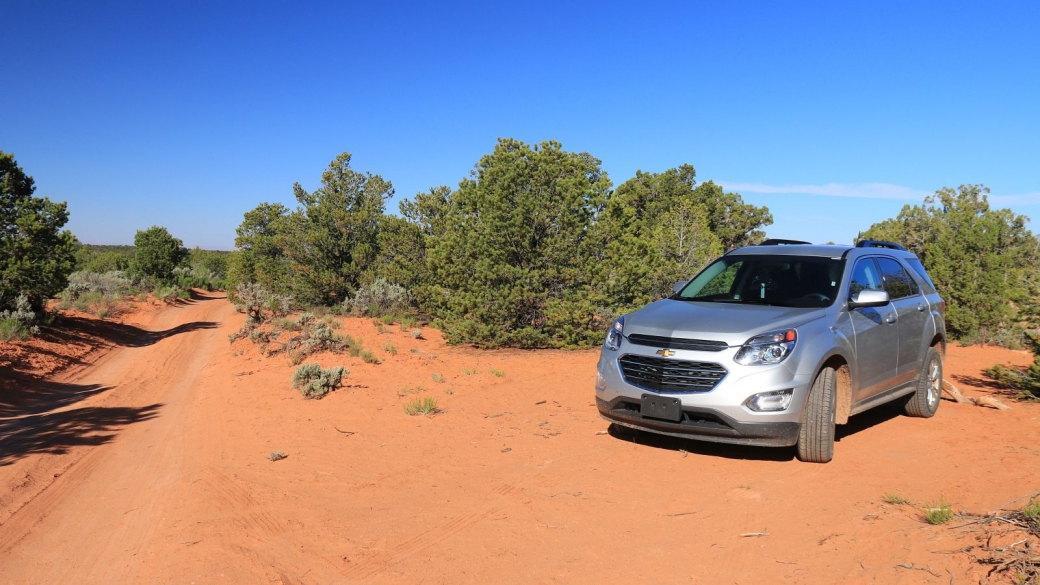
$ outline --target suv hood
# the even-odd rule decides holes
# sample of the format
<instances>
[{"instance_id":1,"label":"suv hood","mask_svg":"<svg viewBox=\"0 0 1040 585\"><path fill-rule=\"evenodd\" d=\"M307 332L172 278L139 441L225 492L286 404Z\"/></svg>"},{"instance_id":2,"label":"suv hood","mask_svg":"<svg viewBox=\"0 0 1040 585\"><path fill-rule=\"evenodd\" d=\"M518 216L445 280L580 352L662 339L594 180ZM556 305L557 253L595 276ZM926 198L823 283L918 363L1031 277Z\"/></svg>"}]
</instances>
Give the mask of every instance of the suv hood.
<instances>
[{"instance_id":1,"label":"suv hood","mask_svg":"<svg viewBox=\"0 0 1040 585\"><path fill-rule=\"evenodd\" d=\"M663 299L625 316L624 335L639 334L678 338L709 340L726 342L730 346L740 346L752 336L776 329L793 328L826 315L826 308L795 308L748 304L682 301Z\"/></svg>"}]
</instances>

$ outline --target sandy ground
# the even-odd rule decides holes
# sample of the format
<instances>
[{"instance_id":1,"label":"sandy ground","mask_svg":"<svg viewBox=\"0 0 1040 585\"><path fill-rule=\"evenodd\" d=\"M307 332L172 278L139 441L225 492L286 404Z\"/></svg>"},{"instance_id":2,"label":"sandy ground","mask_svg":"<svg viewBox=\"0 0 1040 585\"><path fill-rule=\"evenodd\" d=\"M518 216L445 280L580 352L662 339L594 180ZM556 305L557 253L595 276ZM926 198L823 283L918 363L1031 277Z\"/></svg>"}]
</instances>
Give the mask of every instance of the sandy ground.
<instances>
[{"instance_id":1,"label":"sandy ground","mask_svg":"<svg viewBox=\"0 0 1040 585\"><path fill-rule=\"evenodd\" d=\"M834 462L824 465L800 464L789 450L721 446L611 430L595 413L593 384L597 351L482 351L448 346L428 327L417 340L393 325L381 334L369 319L346 319L342 330L359 339L383 361L372 365L344 355L319 355L315 361L351 369L344 386L321 400L305 400L289 386L293 368L283 356L265 358L247 341L227 342L244 319L218 294L210 294L183 305L140 313L124 323L81 327L66 343L105 349L54 357L38 379L24 356L0 364L0 549L0 583L985 583L987 569L961 550L977 537L968 529L922 523L919 508L944 496L959 511L984 513L1040 488L1040 406L1017 403L1007 412L944 401L935 419L910 419L887 408L855 417L840 431ZM950 347L945 375L971 395L990 393L980 370L995 363L1026 364L1029 354L998 349ZM408 417L402 407L415 396L436 398L441 412L431 417ZM886 494L899 494L914 505L889 505ZM274 450L289 457L271 463ZM7 344L0 356L18 353Z\"/></svg>"}]
</instances>

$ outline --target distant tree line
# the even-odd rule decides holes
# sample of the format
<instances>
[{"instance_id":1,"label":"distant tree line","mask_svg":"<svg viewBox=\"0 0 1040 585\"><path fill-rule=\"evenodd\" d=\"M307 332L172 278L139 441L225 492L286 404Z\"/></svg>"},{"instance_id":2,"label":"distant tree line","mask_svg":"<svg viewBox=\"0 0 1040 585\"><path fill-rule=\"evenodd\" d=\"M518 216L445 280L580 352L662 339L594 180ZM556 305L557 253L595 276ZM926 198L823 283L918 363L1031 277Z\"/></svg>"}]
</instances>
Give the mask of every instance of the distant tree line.
<instances>
[{"instance_id":1,"label":"distant tree line","mask_svg":"<svg viewBox=\"0 0 1040 585\"><path fill-rule=\"evenodd\" d=\"M386 213L385 204L395 194L391 183L378 175L352 170L347 152L335 158L323 174L320 187L310 193L294 184L297 207L291 210L279 203L264 203L244 214L228 269L229 290L242 283L256 283L276 294L291 295L298 304L346 304L376 283L403 286L419 311L434 318L449 341L483 346L568 347L595 344L616 316L669 292L676 281L690 278L708 261L730 248L763 240L761 228L773 222L767 208L750 205L712 182L697 184L693 166L685 165L659 173L641 173L614 189L600 161L587 153L566 152L557 141L531 145L503 138L454 189L442 185L400 203L400 217Z\"/></svg>"}]
</instances>

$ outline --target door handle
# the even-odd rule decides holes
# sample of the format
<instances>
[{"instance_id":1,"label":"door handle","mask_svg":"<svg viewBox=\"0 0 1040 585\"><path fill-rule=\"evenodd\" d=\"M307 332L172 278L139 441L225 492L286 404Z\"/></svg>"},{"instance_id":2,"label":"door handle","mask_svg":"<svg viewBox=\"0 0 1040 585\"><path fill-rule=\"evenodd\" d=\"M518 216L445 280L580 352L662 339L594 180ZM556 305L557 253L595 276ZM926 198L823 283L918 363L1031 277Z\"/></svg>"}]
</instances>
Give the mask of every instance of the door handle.
<instances>
[{"instance_id":1,"label":"door handle","mask_svg":"<svg viewBox=\"0 0 1040 585\"><path fill-rule=\"evenodd\" d=\"M896 322L897 317L894 313L889 315L885 317L885 322L889 324L892 324Z\"/></svg>"},{"instance_id":2,"label":"door handle","mask_svg":"<svg viewBox=\"0 0 1040 585\"><path fill-rule=\"evenodd\" d=\"M924 312L925 311L925 307L923 304L919 304L916 309L920 312Z\"/></svg>"}]
</instances>

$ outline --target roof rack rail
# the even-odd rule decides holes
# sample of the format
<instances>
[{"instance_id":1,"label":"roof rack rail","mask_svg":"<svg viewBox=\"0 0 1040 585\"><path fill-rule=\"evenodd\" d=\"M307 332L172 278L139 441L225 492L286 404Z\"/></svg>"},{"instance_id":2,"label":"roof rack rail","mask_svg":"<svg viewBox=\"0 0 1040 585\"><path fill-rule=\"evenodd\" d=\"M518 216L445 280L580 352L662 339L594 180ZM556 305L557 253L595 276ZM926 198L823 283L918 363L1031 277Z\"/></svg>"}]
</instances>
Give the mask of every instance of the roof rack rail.
<instances>
[{"instance_id":1,"label":"roof rack rail","mask_svg":"<svg viewBox=\"0 0 1040 585\"><path fill-rule=\"evenodd\" d=\"M856 244L856 247L862 248L867 247L882 248L906 251L906 248L896 243L886 241L868 240L862 240Z\"/></svg>"},{"instance_id":2,"label":"roof rack rail","mask_svg":"<svg viewBox=\"0 0 1040 585\"><path fill-rule=\"evenodd\" d=\"M756 245L811 245L811 242L795 240L783 239L768 239Z\"/></svg>"}]
</instances>

